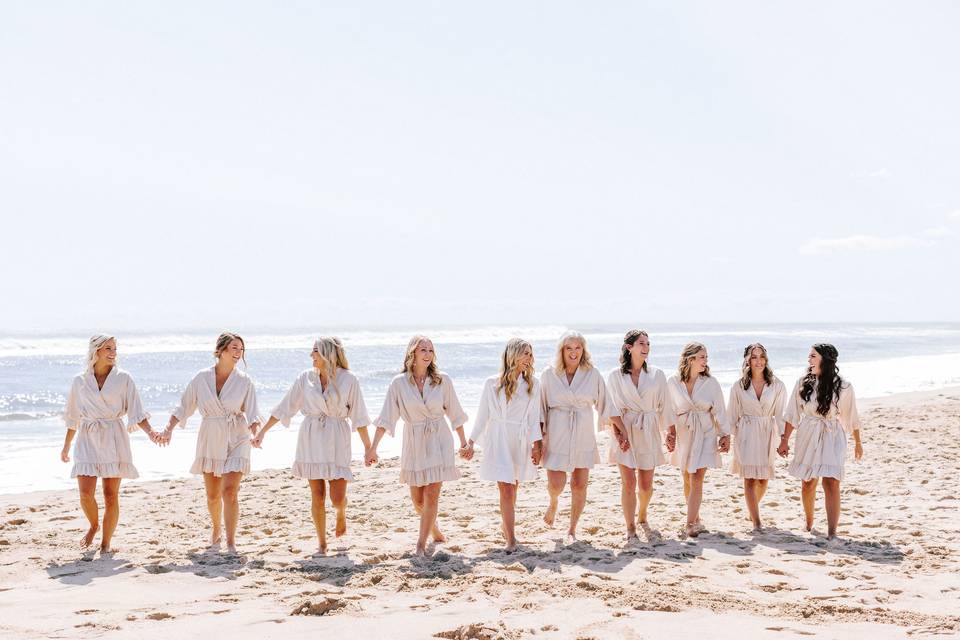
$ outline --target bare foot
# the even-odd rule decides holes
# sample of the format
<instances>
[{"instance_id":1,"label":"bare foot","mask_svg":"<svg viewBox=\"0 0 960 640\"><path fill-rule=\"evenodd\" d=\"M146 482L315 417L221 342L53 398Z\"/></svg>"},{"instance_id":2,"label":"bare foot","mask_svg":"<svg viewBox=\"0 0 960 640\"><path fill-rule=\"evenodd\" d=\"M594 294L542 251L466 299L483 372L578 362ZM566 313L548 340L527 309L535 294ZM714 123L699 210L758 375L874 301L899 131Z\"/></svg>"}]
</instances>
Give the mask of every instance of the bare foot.
<instances>
[{"instance_id":1,"label":"bare foot","mask_svg":"<svg viewBox=\"0 0 960 640\"><path fill-rule=\"evenodd\" d=\"M630 545L637 544L640 542L639 538L636 531L632 529L632 531L628 530L626 534L626 544Z\"/></svg>"},{"instance_id":2,"label":"bare foot","mask_svg":"<svg viewBox=\"0 0 960 640\"><path fill-rule=\"evenodd\" d=\"M508 553L512 553L516 551L518 547L517 539L508 540L504 550Z\"/></svg>"},{"instance_id":3,"label":"bare foot","mask_svg":"<svg viewBox=\"0 0 960 640\"><path fill-rule=\"evenodd\" d=\"M558 506L558 500L551 500L547 510L543 517L544 522L548 525L552 527L554 524Z\"/></svg>"},{"instance_id":4,"label":"bare foot","mask_svg":"<svg viewBox=\"0 0 960 640\"><path fill-rule=\"evenodd\" d=\"M117 553L119 549L110 545L101 545L99 551L101 555L111 555Z\"/></svg>"},{"instance_id":5,"label":"bare foot","mask_svg":"<svg viewBox=\"0 0 960 640\"><path fill-rule=\"evenodd\" d=\"M345 511L338 511L336 518L335 532L335 536L339 538L346 534L347 528L346 520Z\"/></svg>"},{"instance_id":6,"label":"bare foot","mask_svg":"<svg viewBox=\"0 0 960 640\"><path fill-rule=\"evenodd\" d=\"M437 543L443 543L447 541L446 537L442 533L439 528L435 523L432 529L432 533L431 533L433 541Z\"/></svg>"},{"instance_id":7,"label":"bare foot","mask_svg":"<svg viewBox=\"0 0 960 640\"><path fill-rule=\"evenodd\" d=\"M701 530L697 523L688 523L685 528L684 532L687 537L696 538L700 534Z\"/></svg>"},{"instance_id":8,"label":"bare foot","mask_svg":"<svg viewBox=\"0 0 960 640\"><path fill-rule=\"evenodd\" d=\"M414 556L420 558L427 557L426 544L418 544L415 551Z\"/></svg>"},{"instance_id":9,"label":"bare foot","mask_svg":"<svg viewBox=\"0 0 960 640\"><path fill-rule=\"evenodd\" d=\"M86 533L81 539L79 545L81 549L85 549L91 545L95 536L99 529L99 525L95 526L91 526Z\"/></svg>"},{"instance_id":10,"label":"bare foot","mask_svg":"<svg viewBox=\"0 0 960 640\"><path fill-rule=\"evenodd\" d=\"M659 531L655 530L650 526L648 522L645 521L640 523L642 529L648 542L654 542L663 539Z\"/></svg>"},{"instance_id":11,"label":"bare foot","mask_svg":"<svg viewBox=\"0 0 960 640\"><path fill-rule=\"evenodd\" d=\"M221 533L219 529L214 529L211 535L210 544L209 546L212 548L219 548L221 543Z\"/></svg>"},{"instance_id":12,"label":"bare foot","mask_svg":"<svg viewBox=\"0 0 960 640\"><path fill-rule=\"evenodd\" d=\"M564 538L563 542L564 546L570 546L576 544L578 540L575 533L567 533Z\"/></svg>"},{"instance_id":13,"label":"bare foot","mask_svg":"<svg viewBox=\"0 0 960 640\"><path fill-rule=\"evenodd\" d=\"M236 543L230 543L228 542L226 546L227 551L229 554L233 554L235 555L237 554L237 550L235 544Z\"/></svg>"},{"instance_id":14,"label":"bare foot","mask_svg":"<svg viewBox=\"0 0 960 640\"><path fill-rule=\"evenodd\" d=\"M324 541L323 543L319 544L317 549L316 556L326 556L328 549L327 545Z\"/></svg>"}]
</instances>

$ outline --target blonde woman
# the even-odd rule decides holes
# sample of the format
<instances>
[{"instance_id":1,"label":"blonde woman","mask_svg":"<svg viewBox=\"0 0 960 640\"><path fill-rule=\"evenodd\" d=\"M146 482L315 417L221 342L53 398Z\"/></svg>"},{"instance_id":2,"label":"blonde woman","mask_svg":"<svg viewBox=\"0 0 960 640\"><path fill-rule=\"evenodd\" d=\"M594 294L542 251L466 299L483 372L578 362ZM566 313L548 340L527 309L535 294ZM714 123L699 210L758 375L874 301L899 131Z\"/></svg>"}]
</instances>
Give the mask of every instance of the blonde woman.
<instances>
[{"instance_id":1,"label":"blonde woman","mask_svg":"<svg viewBox=\"0 0 960 640\"><path fill-rule=\"evenodd\" d=\"M787 471L802 482L801 495L807 531L812 531L817 483L822 478L828 527L827 538L835 538L841 510L840 482L843 478L848 434L852 435L855 443L854 457L858 460L864 456L860 432L861 426L852 385L839 376L837 349L831 344L819 343L812 346L808 356L808 373L797 381L793 391L788 398L784 416L785 430L778 448L780 455L786 457L789 451L789 438L796 427L797 435L796 450Z\"/></svg>"},{"instance_id":2,"label":"blonde woman","mask_svg":"<svg viewBox=\"0 0 960 640\"><path fill-rule=\"evenodd\" d=\"M733 434L731 472L743 478L744 497L755 532L763 531L758 507L767 489L769 479L773 478L777 447L784 428L783 408L786 397L785 385L769 369L767 351L761 343L754 343L746 347L743 353L742 374L740 380L730 388L727 413Z\"/></svg>"},{"instance_id":3,"label":"blonde woman","mask_svg":"<svg viewBox=\"0 0 960 640\"><path fill-rule=\"evenodd\" d=\"M633 329L626 333L621 349L620 366L608 373L608 386L611 397L625 428L629 447L626 451L617 443L615 430L608 451L608 462L618 466L621 478L621 502L626 526L628 542L638 542L637 523L651 536L646 512L653 493L654 468L666 463L661 432L674 426L675 420L664 373L647 362L651 346L647 332ZM639 514L635 519L639 499Z\"/></svg>"},{"instance_id":4,"label":"blonde woman","mask_svg":"<svg viewBox=\"0 0 960 640\"><path fill-rule=\"evenodd\" d=\"M500 374L486 379L482 393L478 413L472 429L467 449L461 455L470 460L474 454L474 444L479 443L482 448L482 457L479 478L498 484L502 527L508 553L516 550L517 544L515 533L515 508L520 483L536 480L541 451L540 387L534 373L534 358L532 344L515 337L507 343L503 353Z\"/></svg>"},{"instance_id":5,"label":"blonde woman","mask_svg":"<svg viewBox=\"0 0 960 640\"><path fill-rule=\"evenodd\" d=\"M88 530L81 540L81 548L89 547L101 527L96 493L97 481L101 478L105 507L102 523L101 553L113 553L111 541L119 520L119 489L122 478L137 479L138 473L133 464L128 432L140 427L155 444L161 437L153 430L132 377L117 366L117 342L114 336L99 334L89 339L85 371L75 376L68 394L64 417L67 430L60 458L65 463L69 462L71 445L75 437L74 462L70 477L77 478L81 507L90 524Z\"/></svg>"},{"instance_id":6,"label":"blonde woman","mask_svg":"<svg viewBox=\"0 0 960 640\"><path fill-rule=\"evenodd\" d=\"M377 460L376 449L384 433L394 434L396 422L402 418L404 424L400 466L400 482L408 484L413 505L420 517L419 533L415 552L418 557L426 555L427 537L432 535L434 542L443 543L445 539L436 522L439 497L444 481L459 479L460 475L455 463L454 443L445 415L459 437L461 454L465 452L467 446L463 426L467 419L458 399L450 377L438 369L433 343L426 336L418 335L412 338L407 347L402 372L393 378L389 386L380 415L374 422L377 428L367 460Z\"/></svg>"},{"instance_id":7,"label":"blonde woman","mask_svg":"<svg viewBox=\"0 0 960 640\"><path fill-rule=\"evenodd\" d=\"M303 412L304 420L300 428L297 447L292 472L294 476L308 480L311 491L311 511L318 539L318 553L323 555L327 553L325 504L328 484L331 504L336 511L335 537L342 537L346 532L346 501L347 482L354 478L349 466L352 460L351 431L357 431L368 452L371 444L367 429L370 421L357 378L351 371L341 343L336 337L320 337L314 343L311 355L314 368L302 372L252 441L254 447L260 448L268 431L279 422L289 427L291 418L299 412Z\"/></svg>"},{"instance_id":8,"label":"blonde woman","mask_svg":"<svg viewBox=\"0 0 960 640\"><path fill-rule=\"evenodd\" d=\"M555 520L559 499L570 473L571 501L570 523L564 542L569 545L575 543L578 522L586 503L589 470L600 461L595 431L609 422L613 425L618 446L623 451L630 449L623 425L609 396L602 374L592 365L585 337L577 331L567 331L558 341L554 365L544 371L541 377L541 408L544 418L544 443L543 463L548 476L549 505L543 520L552 527ZM595 422L594 408L598 415Z\"/></svg>"},{"instance_id":9,"label":"blonde woman","mask_svg":"<svg viewBox=\"0 0 960 640\"><path fill-rule=\"evenodd\" d=\"M238 492L243 475L249 473L250 465L251 439L261 421L253 381L247 374L237 368L239 361L244 360L245 343L239 335L225 331L217 339L214 352L216 364L197 373L188 385L163 434L163 441L169 443L176 425L185 426L188 418L199 409L202 419L197 439L195 459L190 469L191 473L203 475L206 492L207 504L212 526L211 547L220 546L223 528L226 534L226 545L229 553L236 553L235 537L239 514Z\"/></svg>"},{"instance_id":10,"label":"blonde woman","mask_svg":"<svg viewBox=\"0 0 960 640\"><path fill-rule=\"evenodd\" d=\"M718 382L710 375L707 349L702 343L692 342L685 345L681 354L677 373L667 381L676 420L676 426L670 429L668 436L668 447L672 449L671 462L682 471L687 512L686 524L683 533L693 538L705 530L701 525L699 515L704 477L707 469L721 467L721 452L729 451L730 437L722 390Z\"/></svg>"}]
</instances>

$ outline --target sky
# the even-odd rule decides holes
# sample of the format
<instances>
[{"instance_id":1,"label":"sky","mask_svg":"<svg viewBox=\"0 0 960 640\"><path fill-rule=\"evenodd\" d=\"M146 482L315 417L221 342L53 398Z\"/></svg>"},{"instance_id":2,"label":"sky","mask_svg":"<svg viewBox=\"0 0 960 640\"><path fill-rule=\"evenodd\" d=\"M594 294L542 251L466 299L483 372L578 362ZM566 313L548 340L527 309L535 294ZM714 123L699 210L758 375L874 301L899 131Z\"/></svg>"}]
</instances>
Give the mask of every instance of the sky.
<instances>
[{"instance_id":1,"label":"sky","mask_svg":"<svg viewBox=\"0 0 960 640\"><path fill-rule=\"evenodd\" d=\"M482 2L353 2L4 3L0 8L0 208L3 233L0 333L111 330L175 331L217 326L240 330L335 326L704 322L883 322L960 320L955 278L960 269L960 85L958 78L960 5L950 2Z\"/></svg>"}]
</instances>

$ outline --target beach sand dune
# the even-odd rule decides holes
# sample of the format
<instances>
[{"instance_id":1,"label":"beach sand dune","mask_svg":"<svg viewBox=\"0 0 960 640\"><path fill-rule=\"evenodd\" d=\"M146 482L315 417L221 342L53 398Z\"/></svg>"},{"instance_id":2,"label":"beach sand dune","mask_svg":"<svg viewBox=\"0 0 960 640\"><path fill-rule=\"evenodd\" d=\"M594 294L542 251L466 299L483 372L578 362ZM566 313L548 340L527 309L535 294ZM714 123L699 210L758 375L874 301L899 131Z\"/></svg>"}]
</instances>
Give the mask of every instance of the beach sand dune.
<instances>
[{"instance_id":1,"label":"beach sand dune","mask_svg":"<svg viewBox=\"0 0 960 640\"><path fill-rule=\"evenodd\" d=\"M372 469L359 469L349 491L349 535L332 540L328 557L310 557L315 545L306 487L284 470L255 472L243 483L237 557L206 550L207 518L201 482L197 478L127 484L122 491L122 513L113 555L81 554L75 546L85 528L74 490L0 496L0 635L9 638L102 637L171 638L228 634L234 638L314 638L320 633L356 638L682 638L700 635L713 638L893 638L960 635L960 534L957 517L960 440L960 388L861 402L866 460L848 463L839 540L827 542L821 501L814 536L803 532L798 482L786 476L783 460L762 507L768 531L753 535L738 480L724 471L710 471L706 480L703 519L710 532L693 541L679 539L683 515L681 481L675 468L658 472L649 532L638 546L625 545L616 470L604 464L591 473L588 505L582 520L582 541L568 548L560 545L570 496L564 495L556 529L549 529L540 518L547 499L544 478L521 489L518 505L519 553L502 552L496 487L477 479L478 460L459 463L465 478L445 485L440 506L440 524L449 539L427 559L410 558L418 524L394 459Z\"/></svg>"}]
</instances>

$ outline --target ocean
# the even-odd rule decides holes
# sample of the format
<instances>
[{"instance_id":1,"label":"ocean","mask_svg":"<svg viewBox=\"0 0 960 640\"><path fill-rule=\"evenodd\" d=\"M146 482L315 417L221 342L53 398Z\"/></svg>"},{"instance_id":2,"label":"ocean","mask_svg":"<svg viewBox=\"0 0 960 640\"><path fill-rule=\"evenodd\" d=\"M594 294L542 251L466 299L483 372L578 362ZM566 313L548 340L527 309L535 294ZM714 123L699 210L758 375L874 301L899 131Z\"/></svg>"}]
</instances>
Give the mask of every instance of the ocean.
<instances>
[{"instance_id":1,"label":"ocean","mask_svg":"<svg viewBox=\"0 0 960 640\"><path fill-rule=\"evenodd\" d=\"M767 347L774 372L790 387L803 372L811 343L831 342L839 349L841 375L851 381L860 399L960 384L960 323L934 324L683 325L679 324L637 326L651 334L651 364L673 374L682 345L692 339L707 344L711 370L726 391L739 376L743 347L759 340ZM88 336L50 335L0 336L0 494L76 486L69 476L71 464L58 460L65 430L61 416L71 378L82 369ZM463 327L422 330L374 329L325 331L342 338L352 370L358 375L372 419L378 413L390 380L399 370L409 336L421 331L433 339L441 369L451 376L465 410L474 415L484 379L497 373L503 346L510 337L520 336L534 344L537 371L553 364L557 339L568 326L529 326L525 327ZM213 364L212 351L217 332L187 333L118 335L119 364L134 376L155 428L162 428L195 371ZM314 333L293 331L245 335L247 371L256 383L261 412L267 415L300 371L309 368ZM200 416L192 416L185 431L178 428L170 447L157 448L139 431L131 435L134 459L143 481L188 475ZM252 469L289 467L294 453L299 419L289 429L276 425L265 440L263 449L253 451ZM599 325L572 327L584 333L594 362L604 373L617 366L624 326ZM399 455L400 438L385 437L380 448L381 457ZM362 457L362 447L355 435L354 458Z\"/></svg>"}]
</instances>

